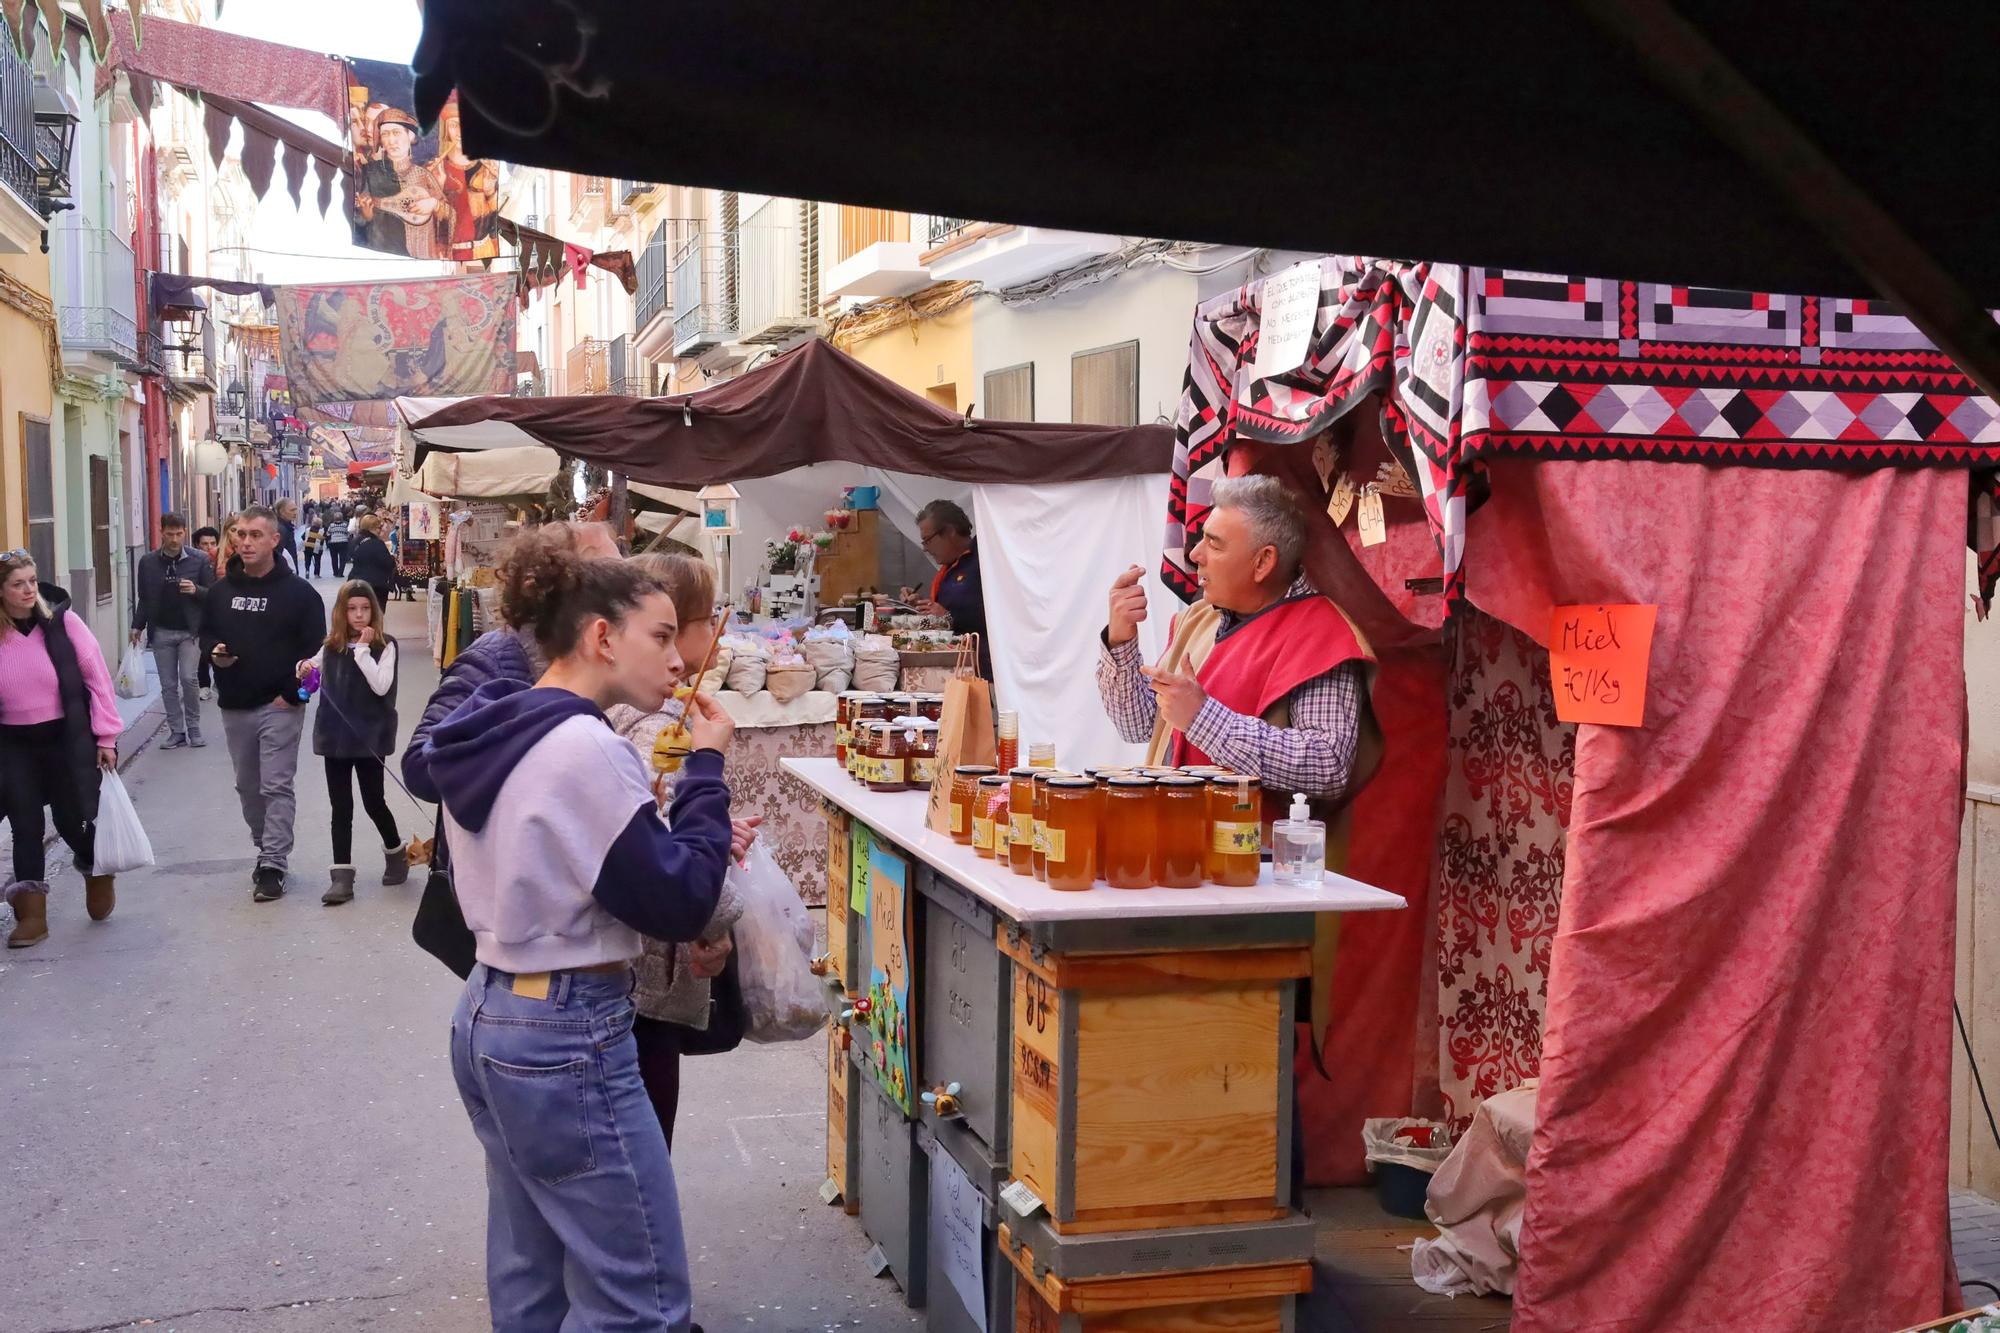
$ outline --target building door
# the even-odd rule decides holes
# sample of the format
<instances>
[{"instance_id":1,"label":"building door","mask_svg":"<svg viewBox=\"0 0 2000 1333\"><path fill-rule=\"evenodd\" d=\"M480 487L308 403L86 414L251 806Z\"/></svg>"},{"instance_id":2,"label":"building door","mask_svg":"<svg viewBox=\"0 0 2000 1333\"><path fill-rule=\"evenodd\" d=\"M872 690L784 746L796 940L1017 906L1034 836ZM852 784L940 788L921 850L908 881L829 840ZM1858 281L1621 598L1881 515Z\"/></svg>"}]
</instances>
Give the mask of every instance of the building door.
<instances>
[{"instance_id":1,"label":"building door","mask_svg":"<svg viewBox=\"0 0 2000 1333\"><path fill-rule=\"evenodd\" d=\"M26 547L36 563L39 577L54 583L62 577L56 562L56 531L54 469L50 421L32 416L22 416L22 436L24 449L28 530Z\"/></svg>"}]
</instances>

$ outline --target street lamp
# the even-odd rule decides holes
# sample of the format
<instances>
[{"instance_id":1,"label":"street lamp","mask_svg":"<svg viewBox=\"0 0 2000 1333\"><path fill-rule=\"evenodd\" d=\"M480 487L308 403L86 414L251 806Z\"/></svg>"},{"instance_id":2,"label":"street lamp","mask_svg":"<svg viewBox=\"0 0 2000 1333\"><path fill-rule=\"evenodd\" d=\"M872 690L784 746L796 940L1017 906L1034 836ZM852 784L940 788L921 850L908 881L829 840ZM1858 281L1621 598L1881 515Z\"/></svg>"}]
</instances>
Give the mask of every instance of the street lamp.
<instances>
[{"instance_id":1,"label":"street lamp","mask_svg":"<svg viewBox=\"0 0 2000 1333\"><path fill-rule=\"evenodd\" d=\"M33 94L34 154L34 174L33 187L38 210L45 220L57 212L73 208L69 172L80 113L75 102L66 91L50 83L46 75L37 74ZM48 250L45 237L42 250Z\"/></svg>"},{"instance_id":2,"label":"street lamp","mask_svg":"<svg viewBox=\"0 0 2000 1333\"><path fill-rule=\"evenodd\" d=\"M232 378L225 392L225 404L231 416L242 418L246 403L246 392L240 380ZM248 440L247 421L244 439Z\"/></svg>"}]
</instances>

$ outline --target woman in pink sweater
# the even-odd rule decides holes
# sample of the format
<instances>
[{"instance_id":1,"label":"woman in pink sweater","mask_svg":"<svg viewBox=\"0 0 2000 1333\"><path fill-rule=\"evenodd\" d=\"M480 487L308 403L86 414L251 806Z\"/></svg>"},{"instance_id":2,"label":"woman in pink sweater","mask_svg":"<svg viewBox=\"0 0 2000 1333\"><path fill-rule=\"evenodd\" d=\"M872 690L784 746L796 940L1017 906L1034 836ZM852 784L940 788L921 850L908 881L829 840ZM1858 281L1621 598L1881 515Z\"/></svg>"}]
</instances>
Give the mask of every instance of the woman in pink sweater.
<instances>
[{"instance_id":1,"label":"woman in pink sweater","mask_svg":"<svg viewBox=\"0 0 2000 1333\"><path fill-rule=\"evenodd\" d=\"M45 834L44 809L52 811L56 830L73 851L77 867L85 874L87 911L98 922L110 916L115 902L113 878L90 873L101 772L115 768L121 725L106 659L86 624L70 610L66 591L39 583L34 560L25 550L0 553L0 742L0 799L13 833L12 881L6 892L18 921L7 942L10 948L27 948L47 938Z\"/></svg>"}]
</instances>

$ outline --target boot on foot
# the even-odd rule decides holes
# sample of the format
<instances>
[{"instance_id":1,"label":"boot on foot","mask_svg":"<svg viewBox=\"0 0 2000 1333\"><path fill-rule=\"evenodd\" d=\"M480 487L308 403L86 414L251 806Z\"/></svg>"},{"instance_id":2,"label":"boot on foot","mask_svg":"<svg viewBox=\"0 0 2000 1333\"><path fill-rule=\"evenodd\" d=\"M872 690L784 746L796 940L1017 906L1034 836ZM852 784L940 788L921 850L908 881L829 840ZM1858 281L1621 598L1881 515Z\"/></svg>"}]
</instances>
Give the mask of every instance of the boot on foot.
<instances>
[{"instance_id":1,"label":"boot on foot","mask_svg":"<svg viewBox=\"0 0 2000 1333\"><path fill-rule=\"evenodd\" d=\"M400 845L385 849L385 869L381 883L386 886L404 885L409 879L409 864L406 847Z\"/></svg>"},{"instance_id":2,"label":"boot on foot","mask_svg":"<svg viewBox=\"0 0 2000 1333\"><path fill-rule=\"evenodd\" d=\"M34 882L19 882L9 890L8 897L16 916L16 926L7 939L8 948L26 948L41 943L48 935L46 913L47 888L45 884Z\"/></svg>"},{"instance_id":3,"label":"boot on foot","mask_svg":"<svg viewBox=\"0 0 2000 1333\"><path fill-rule=\"evenodd\" d=\"M92 921L104 921L112 915L115 905L115 878L109 875L91 875L86 877L86 902L88 914Z\"/></svg>"},{"instance_id":4,"label":"boot on foot","mask_svg":"<svg viewBox=\"0 0 2000 1333\"><path fill-rule=\"evenodd\" d=\"M356 871L353 866L335 866L330 869L330 885L323 895L322 900L323 905L337 905L349 902L354 898Z\"/></svg>"}]
</instances>

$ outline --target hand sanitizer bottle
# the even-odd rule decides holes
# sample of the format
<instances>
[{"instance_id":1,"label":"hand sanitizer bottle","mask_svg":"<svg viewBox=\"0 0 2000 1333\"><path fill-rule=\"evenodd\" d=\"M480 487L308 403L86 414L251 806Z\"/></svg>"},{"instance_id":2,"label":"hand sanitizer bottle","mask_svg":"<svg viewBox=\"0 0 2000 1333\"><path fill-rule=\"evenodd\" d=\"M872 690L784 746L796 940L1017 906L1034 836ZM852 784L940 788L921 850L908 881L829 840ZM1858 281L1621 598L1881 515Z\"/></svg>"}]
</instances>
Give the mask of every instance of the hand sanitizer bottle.
<instances>
[{"instance_id":1,"label":"hand sanitizer bottle","mask_svg":"<svg viewBox=\"0 0 2000 1333\"><path fill-rule=\"evenodd\" d=\"M1316 886L1321 882L1324 865L1326 833L1324 823L1311 818L1306 796L1295 792L1289 818L1273 824L1273 873L1275 882L1281 885Z\"/></svg>"}]
</instances>

